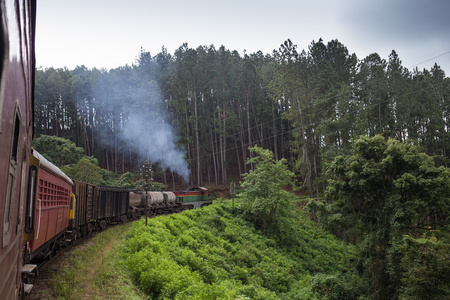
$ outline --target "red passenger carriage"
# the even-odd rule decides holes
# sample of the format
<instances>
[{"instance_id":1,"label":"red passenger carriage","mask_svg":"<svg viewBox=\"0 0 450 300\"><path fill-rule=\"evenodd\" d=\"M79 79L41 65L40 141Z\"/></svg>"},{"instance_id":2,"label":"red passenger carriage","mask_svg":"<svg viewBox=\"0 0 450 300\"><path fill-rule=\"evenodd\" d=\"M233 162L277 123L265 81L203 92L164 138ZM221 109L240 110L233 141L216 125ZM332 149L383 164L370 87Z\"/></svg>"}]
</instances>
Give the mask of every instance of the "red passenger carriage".
<instances>
[{"instance_id":1,"label":"red passenger carriage","mask_svg":"<svg viewBox=\"0 0 450 300\"><path fill-rule=\"evenodd\" d=\"M25 229L29 232L33 232L33 224L28 223L33 220L25 216L25 210L30 203L26 203L33 197L27 197L27 188L29 184L29 175L37 173L29 171L32 135L33 115L34 58L34 35L36 2L31 0L17 1L11 0L6 2L2 0L0 12L0 112L0 207L0 299L10 299L17 298L22 290L21 273L23 258L23 241L31 235L24 235Z\"/></svg>"},{"instance_id":2,"label":"red passenger carriage","mask_svg":"<svg viewBox=\"0 0 450 300\"><path fill-rule=\"evenodd\" d=\"M35 218L35 230L34 239L28 243L28 248L31 256L30 259L39 254L43 253L44 259L47 254L51 253L55 245L55 241L60 237L65 234L70 222L70 211L73 206L71 195L73 187L73 181L58 168L48 161L36 151L33 151L33 156L40 160L39 178Z\"/></svg>"}]
</instances>

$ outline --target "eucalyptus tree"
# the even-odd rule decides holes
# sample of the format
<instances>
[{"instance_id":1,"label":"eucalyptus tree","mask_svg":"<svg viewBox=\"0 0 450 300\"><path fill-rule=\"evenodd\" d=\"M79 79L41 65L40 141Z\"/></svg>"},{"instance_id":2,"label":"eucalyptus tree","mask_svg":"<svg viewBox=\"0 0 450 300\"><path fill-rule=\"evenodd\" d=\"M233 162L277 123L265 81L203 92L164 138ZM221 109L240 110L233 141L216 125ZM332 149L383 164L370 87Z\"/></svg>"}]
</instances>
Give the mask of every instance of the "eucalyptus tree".
<instances>
[{"instance_id":1,"label":"eucalyptus tree","mask_svg":"<svg viewBox=\"0 0 450 300\"><path fill-rule=\"evenodd\" d=\"M371 135L382 134L386 136L391 136L394 129L394 117L392 114L392 104L388 96L388 89L386 73L387 62L376 53L369 55L360 62L355 84L355 92L357 100L359 104L359 112L356 121L356 125L357 135Z\"/></svg>"},{"instance_id":2,"label":"eucalyptus tree","mask_svg":"<svg viewBox=\"0 0 450 300\"><path fill-rule=\"evenodd\" d=\"M433 96L431 103L433 104L428 107L430 110L430 128L427 128L427 135L425 145L430 155L435 155L440 162L440 163L447 164L449 143L449 120L450 82L449 78L446 78L443 70L436 64L430 69L430 81L432 88L429 95Z\"/></svg>"},{"instance_id":3,"label":"eucalyptus tree","mask_svg":"<svg viewBox=\"0 0 450 300\"><path fill-rule=\"evenodd\" d=\"M42 125L43 133L58 136L61 132L62 127L64 123L64 98L66 91L66 82L65 84L63 73L69 70L50 68L41 72L37 71L36 90L36 109L45 116L44 120L42 124L38 120L37 126Z\"/></svg>"},{"instance_id":4,"label":"eucalyptus tree","mask_svg":"<svg viewBox=\"0 0 450 300\"><path fill-rule=\"evenodd\" d=\"M175 51L175 59L176 69L173 80L171 89L173 92L172 100L179 114L177 114L185 120L185 137L188 144L188 154L190 162L195 164L191 166L192 174L195 174L195 183L199 185L202 181L201 176L200 143L198 113L198 105L200 101L201 93L200 94L203 79L202 74L202 67L199 63L199 54L197 50L202 51L201 47L194 49L188 47L187 42ZM191 138L191 131L193 131L193 141ZM191 177L191 184L194 183L192 176Z\"/></svg>"},{"instance_id":5,"label":"eucalyptus tree","mask_svg":"<svg viewBox=\"0 0 450 300\"><path fill-rule=\"evenodd\" d=\"M321 188L325 188L325 179L322 173L322 156L327 157L329 152L348 150L352 134L352 117L354 113L351 108L351 82L354 77L356 61L356 54L350 55L348 49L341 43L337 40L332 40L325 45L321 39L317 42L313 41L309 47L309 52L307 58L310 75L309 83L310 89L308 104L308 121L307 134L309 142L308 144L314 172L314 177L315 189L318 199Z\"/></svg>"},{"instance_id":6,"label":"eucalyptus tree","mask_svg":"<svg viewBox=\"0 0 450 300\"><path fill-rule=\"evenodd\" d=\"M205 115L209 125L208 127L211 153L208 157L209 163L213 165L216 185L221 181L222 185L226 185L227 181L227 176L228 162L237 161L228 159L230 155L227 146L230 139L234 139L232 133L239 124L236 121L236 115L233 108L236 97L235 91L233 85L239 85L239 77L232 76L233 64L233 57L231 52L222 45L217 51L212 45L208 50L208 68L210 72L208 75L209 79L206 94L209 103L205 111Z\"/></svg>"},{"instance_id":7,"label":"eucalyptus tree","mask_svg":"<svg viewBox=\"0 0 450 300\"><path fill-rule=\"evenodd\" d=\"M394 120L394 129L391 133L390 137L398 139L399 141L403 141L408 138L408 120L410 116L412 104L410 100L411 94L412 96L410 77L411 75L407 69L403 67L400 59L396 52L393 50L389 56L386 75L387 76L388 92L389 101L392 103L391 109Z\"/></svg>"},{"instance_id":8,"label":"eucalyptus tree","mask_svg":"<svg viewBox=\"0 0 450 300\"><path fill-rule=\"evenodd\" d=\"M410 138L418 140L426 152L431 155L443 155L442 146L445 136L445 131L444 108L441 104L445 103L445 98L439 86L439 82L443 82L443 72L436 66L430 71L424 69L422 73L416 69L413 74L411 81L412 88L412 92L409 97L409 108L410 112L408 120L408 134Z\"/></svg>"},{"instance_id":9,"label":"eucalyptus tree","mask_svg":"<svg viewBox=\"0 0 450 300\"><path fill-rule=\"evenodd\" d=\"M94 90L96 86L96 82L102 74L102 71L95 68L90 70L83 66L77 66L72 72L72 78L70 84L70 88L75 105L75 113L78 117L74 125L76 134L76 141L78 145L83 145L87 156L93 156L96 148L96 126L94 117L95 113L102 113L95 111L95 94Z\"/></svg>"},{"instance_id":10,"label":"eucalyptus tree","mask_svg":"<svg viewBox=\"0 0 450 300\"><path fill-rule=\"evenodd\" d=\"M277 52L274 52L275 58L278 64L274 83L273 85L277 89L272 89L272 93L276 91L275 97L286 103L287 107L292 108L287 111L285 117L292 122L292 126L296 129L293 134L296 139L293 144L298 153L301 158L298 162L300 174L303 177L311 198L313 196L311 172L311 165L309 157L306 132L308 119L304 110L308 106L308 102L310 90L309 81L309 72L307 62L304 53L299 55L297 51L297 46L293 44L291 40L287 40L282 44Z\"/></svg>"}]
</instances>

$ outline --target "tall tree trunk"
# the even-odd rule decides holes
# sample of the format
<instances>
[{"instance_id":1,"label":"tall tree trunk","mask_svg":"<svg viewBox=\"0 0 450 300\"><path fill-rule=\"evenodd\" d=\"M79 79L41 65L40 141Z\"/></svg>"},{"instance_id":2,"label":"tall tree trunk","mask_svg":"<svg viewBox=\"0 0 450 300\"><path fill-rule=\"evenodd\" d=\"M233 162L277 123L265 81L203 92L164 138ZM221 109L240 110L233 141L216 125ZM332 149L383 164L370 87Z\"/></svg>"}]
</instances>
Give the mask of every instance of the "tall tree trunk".
<instances>
[{"instance_id":1,"label":"tall tree trunk","mask_svg":"<svg viewBox=\"0 0 450 300\"><path fill-rule=\"evenodd\" d=\"M301 141L301 145L303 158L303 162L305 163L307 169L306 178L307 182L308 180L308 184L309 194L310 198L313 198L312 186L311 177L311 167L307 150L307 144L304 127L302 110L299 96L297 96L297 101L300 119Z\"/></svg>"},{"instance_id":2,"label":"tall tree trunk","mask_svg":"<svg viewBox=\"0 0 450 300\"><path fill-rule=\"evenodd\" d=\"M175 191L175 180L174 173L175 172L171 171L172 179L172 191Z\"/></svg>"},{"instance_id":3,"label":"tall tree trunk","mask_svg":"<svg viewBox=\"0 0 450 300\"><path fill-rule=\"evenodd\" d=\"M108 149L106 146L105 151L106 168L109 172L110 170L109 162L108 153Z\"/></svg>"},{"instance_id":4,"label":"tall tree trunk","mask_svg":"<svg viewBox=\"0 0 450 300\"><path fill-rule=\"evenodd\" d=\"M185 104L185 116L186 132L186 136L185 136L187 143L188 160L192 162L193 160L191 148L191 143L189 142L190 134L188 116L188 111L186 103ZM193 185L193 176L190 176L188 184ZM190 165L191 173L192 174L193 169L192 165Z\"/></svg>"},{"instance_id":5,"label":"tall tree trunk","mask_svg":"<svg viewBox=\"0 0 450 300\"><path fill-rule=\"evenodd\" d=\"M54 113L54 133L55 131L54 135L58 137L59 136L59 132L58 127L59 129L58 118L58 106L56 101L54 109L55 110Z\"/></svg>"},{"instance_id":6,"label":"tall tree trunk","mask_svg":"<svg viewBox=\"0 0 450 300\"><path fill-rule=\"evenodd\" d=\"M252 147L251 129L250 124L250 103L249 105L250 100L249 91L247 91L246 96L246 104L247 120L248 138L248 142L249 148ZM249 154L250 160L252 157L252 152L250 152ZM253 170L254 168L253 164L250 164L251 169Z\"/></svg>"},{"instance_id":7,"label":"tall tree trunk","mask_svg":"<svg viewBox=\"0 0 450 300\"><path fill-rule=\"evenodd\" d=\"M216 143L212 129L210 131L211 142L212 154L213 165L214 169L215 185L218 185L218 169L216 157L216 152L215 145ZM214 131L216 131L215 129Z\"/></svg>"},{"instance_id":8,"label":"tall tree trunk","mask_svg":"<svg viewBox=\"0 0 450 300\"><path fill-rule=\"evenodd\" d=\"M89 152L89 138L88 138L86 122L84 116L82 117L83 123L83 137L85 153L89 156L91 156L91 154Z\"/></svg>"},{"instance_id":9,"label":"tall tree trunk","mask_svg":"<svg viewBox=\"0 0 450 300\"><path fill-rule=\"evenodd\" d=\"M223 104L223 123L222 138L223 142L221 143L222 145L222 180L223 186L226 186L227 180L225 160L226 160L226 119L225 108L225 104Z\"/></svg>"},{"instance_id":10,"label":"tall tree trunk","mask_svg":"<svg viewBox=\"0 0 450 300\"><path fill-rule=\"evenodd\" d=\"M90 152L93 157L94 153L94 111L93 107L92 100L93 99L89 98L89 106L90 112L89 112L91 132L91 141L90 145L91 147Z\"/></svg>"},{"instance_id":11,"label":"tall tree trunk","mask_svg":"<svg viewBox=\"0 0 450 300\"><path fill-rule=\"evenodd\" d=\"M200 153L199 133L198 126L198 119L197 100L197 96L194 88L193 96L194 100L194 131L196 146L196 153L197 179L197 185L200 186L201 184L201 178L200 174L201 174Z\"/></svg>"},{"instance_id":12,"label":"tall tree trunk","mask_svg":"<svg viewBox=\"0 0 450 300\"><path fill-rule=\"evenodd\" d=\"M240 143L242 154L243 169L243 173L246 173L247 171L247 166L246 162L247 158L246 153L247 155L247 150L245 146L246 145L245 141L245 137L244 132L245 124L242 115L242 111L241 107L240 106L238 110L239 122L240 126L241 124L241 129L242 129L239 133Z\"/></svg>"},{"instance_id":13,"label":"tall tree trunk","mask_svg":"<svg viewBox=\"0 0 450 300\"><path fill-rule=\"evenodd\" d=\"M239 177L240 177L242 173L241 166L241 162L239 152L238 148L239 149L237 141L237 139L235 139L235 145L236 155L238 166L239 173Z\"/></svg>"},{"instance_id":14,"label":"tall tree trunk","mask_svg":"<svg viewBox=\"0 0 450 300\"><path fill-rule=\"evenodd\" d=\"M124 152L125 154L125 149L123 149L122 152L122 174L126 173L125 172L125 156Z\"/></svg>"},{"instance_id":15,"label":"tall tree trunk","mask_svg":"<svg viewBox=\"0 0 450 300\"><path fill-rule=\"evenodd\" d=\"M115 128L114 137L114 170L117 174L118 170L118 139L117 128Z\"/></svg>"}]
</instances>

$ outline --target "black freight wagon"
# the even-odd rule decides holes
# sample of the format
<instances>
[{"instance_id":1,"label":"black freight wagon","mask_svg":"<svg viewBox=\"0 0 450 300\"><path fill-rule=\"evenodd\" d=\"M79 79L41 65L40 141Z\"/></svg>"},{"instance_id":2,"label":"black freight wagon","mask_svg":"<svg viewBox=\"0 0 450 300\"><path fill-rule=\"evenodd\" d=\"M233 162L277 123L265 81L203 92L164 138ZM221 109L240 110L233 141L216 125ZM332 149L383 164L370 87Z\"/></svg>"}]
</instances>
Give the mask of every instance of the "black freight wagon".
<instances>
[{"instance_id":1,"label":"black freight wagon","mask_svg":"<svg viewBox=\"0 0 450 300\"><path fill-rule=\"evenodd\" d=\"M74 180L74 184L73 191L75 195L75 210L74 217L72 220L72 229L76 231L79 236L84 236L96 228L97 212L98 186Z\"/></svg>"},{"instance_id":2,"label":"black freight wagon","mask_svg":"<svg viewBox=\"0 0 450 300\"><path fill-rule=\"evenodd\" d=\"M129 191L125 189L113 187L99 186L98 189L99 190L98 194L97 209L98 213L97 217L100 222L100 226L105 227L107 223L122 221L126 221L128 212L129 204Z\"/></svg>"}]
</instances>

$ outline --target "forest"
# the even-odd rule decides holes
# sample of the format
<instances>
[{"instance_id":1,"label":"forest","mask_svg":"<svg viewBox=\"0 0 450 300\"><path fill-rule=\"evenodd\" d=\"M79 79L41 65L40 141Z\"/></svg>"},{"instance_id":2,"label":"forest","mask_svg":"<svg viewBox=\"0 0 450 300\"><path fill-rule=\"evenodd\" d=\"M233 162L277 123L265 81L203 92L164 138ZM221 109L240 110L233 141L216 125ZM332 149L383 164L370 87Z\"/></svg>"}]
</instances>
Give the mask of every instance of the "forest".
<instances>
[{"instance_id":1,"label":"forest","mask_svg":"<svg viewBox=\"0 0 450 300\"><path fill-rule=\"evenodd\" d=\"M223 292L232 297L251 295L252 299L441 299L450 296L450 254L449 223L450 213L449 128L450 80L436 63L430 70L407 70L394 50L386 59L374 52L361 60L336 39L325 43L321 38L301 51L288 39L269 55L261 52L240 54L224 47L200 46L194 49L183 43L172 55L164 48L155 56L141 48L133 64L109 70L79 66L72 70L50 68L37 70L35 88L35 146L72 178L99 184L116 184L130 189L139 177L140 166L148 159L153 165L155 183L172 188L184 188L188 185L229 188L229 195L233 202L164 219L155 219L148 229L138 224L129 237L126 256L133 279L149 296L162 299L176 295L187 298L199 291L213 298ZM179 247L182 254L165 258L169 267L158 272L148 271L148 266L157 267L160 262L151 260L136 262L140 255L151 257ZM185 284L199 281L198 290ZM233 245L237 238L242 242L242 249ZM209 258L217 260L210 263L199 263ZM160 236L161 232L170 233L174 237ZM189 249L198 249L194 257Z\"/></svg>"},{"instance_id":2,"label":"forest","mask_svg":"<svg viewBox=\"0 0 450 300\"><path fill-rule=\"evenodd\" d=\"M153 163L156 179L168 185L224 185L239 181L241 175L254 166L244 164L252 155L248 149L256 145L272 151L277 159L285 158L294 172L297 183L303 193L316 198L323 194L327 182L323 167L337 155L350 153L353 140L362 135L374 136L378 134L401 141L409 139L419 142L422 150L433 157L438 165L448 166L450 80L436 63L431 70L409 70L403 66L395 50L386 58L381 58L376 52L360 60L336 39L327 43L320 39L311 43L306 50L300 51L292 41L287 40L271 54L255 53L240 54L224 47L204 46L193 48L184 43L172 55L164 48L155 56L141 48L133 64L109 70L79 66L72 70L50 68L37 70L35 94L35 137L46 135L67 138L84 149L85 155L97 157L100 167L117 173L136 172L146 159Z\"/></svg>"}]
</instances>

